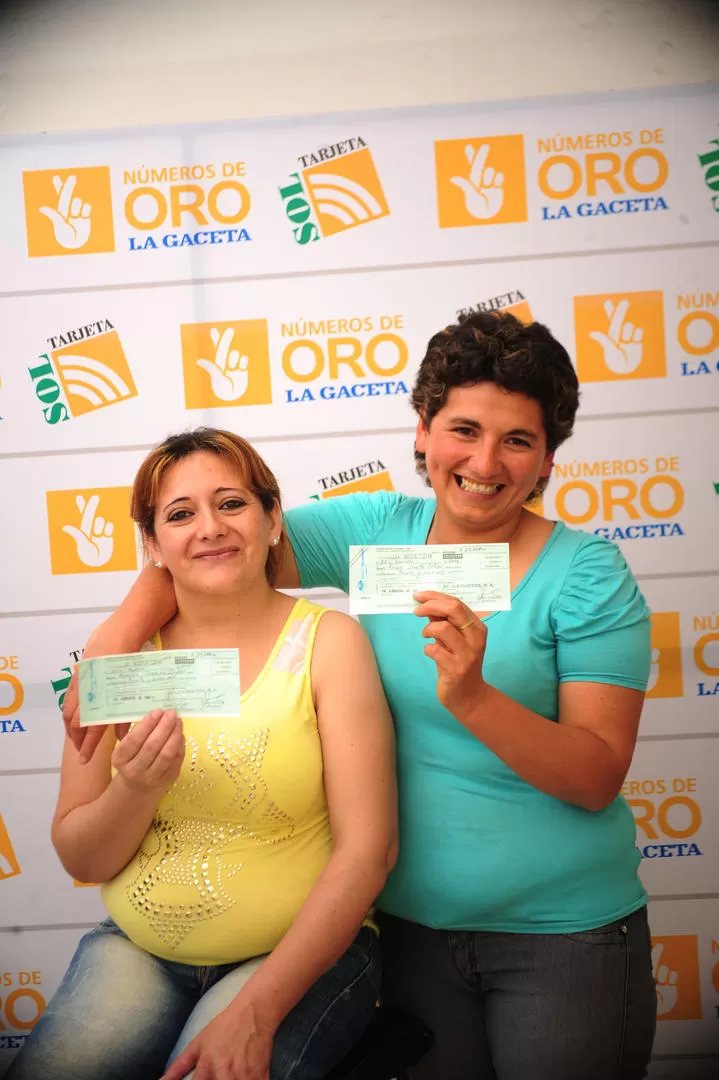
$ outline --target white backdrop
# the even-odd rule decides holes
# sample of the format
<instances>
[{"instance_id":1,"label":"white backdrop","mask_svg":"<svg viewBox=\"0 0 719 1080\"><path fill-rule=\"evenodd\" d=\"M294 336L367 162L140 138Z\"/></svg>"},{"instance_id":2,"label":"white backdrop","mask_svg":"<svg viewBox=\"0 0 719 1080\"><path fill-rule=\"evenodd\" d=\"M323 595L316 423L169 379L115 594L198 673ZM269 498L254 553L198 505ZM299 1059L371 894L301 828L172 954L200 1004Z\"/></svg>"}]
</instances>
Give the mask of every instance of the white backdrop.
<instances>
[{"instance_id":1,"label":"white backdrop","mask_svg":"<svg viewBox=\"0 0 719 1080\"><path fill-rule=\"evenodd\" d=\"M654 613L652 684L625 793L635 813L656 943L659 1013L655 1077L699 1075L697 1058L719 1053L719 798L716 785L719 726L719 466L717 460L719 401L719 97L708 88L494 106L461 106L93 135L5 140L0 177L0 320L5 345L0 363L0 450L6 511L0 541L3 571L0 652L0 1075L56 986L81 932L102 914L96 888L77 888L60 867L48 841L62 737L58 708L71 666L91 628L125 593L139 566L137 539L127 516L128 487L147 448L170 432L203 423L229 427L253 440L278 474L287 507L345 490L383 486L418 494L426 490L413 470L409 390L428 336L469 306L505 307L547 323L574 355L582 387L581 417L544 498L544 513L617 540L639 578Z\"/></svg>"}]
</instances>

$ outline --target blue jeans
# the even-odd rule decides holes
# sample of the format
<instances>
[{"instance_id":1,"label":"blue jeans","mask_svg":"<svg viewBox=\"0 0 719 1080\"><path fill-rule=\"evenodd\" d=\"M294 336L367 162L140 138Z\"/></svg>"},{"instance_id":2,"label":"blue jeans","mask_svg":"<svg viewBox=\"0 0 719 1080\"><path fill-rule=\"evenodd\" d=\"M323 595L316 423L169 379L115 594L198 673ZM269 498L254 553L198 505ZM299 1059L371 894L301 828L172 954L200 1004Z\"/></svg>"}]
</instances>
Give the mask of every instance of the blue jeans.
<instances>
[{"instance_id":1,"label":"blue jeans","mask_svg":"<svg viewBox=\"0 0 719 1080\"><path fill-rule=\"evenodd\" d=\"M383 971L382 1003L419 1015L434 1034L434 1047L409 1074L412 1080L638 1080L645 1076L652 1049L657 1006L646 907L608 925L578 933L540 934L435 930L379 912L375 914L381 932Z\"/></svg>"},{"instance_id":2,"label":"blue jeans","mask_svg":"<svg viewBox=\"0 0 719 1080\"><path fill-rule=\"evenodd\" d=\"M83 937L63 981L6 1074L6 1080L159 1080L169 1063L219 1013L226 1008L265 958L261 956L242 963L199 968L163 960L135 946L110 918ZM270 1080L321 1080L350 1051L372 1019L379 990L381 969L377 933L365 926L342 957L312 987L278 1027L273 1044Z\"/></svg>"}]
</instances>

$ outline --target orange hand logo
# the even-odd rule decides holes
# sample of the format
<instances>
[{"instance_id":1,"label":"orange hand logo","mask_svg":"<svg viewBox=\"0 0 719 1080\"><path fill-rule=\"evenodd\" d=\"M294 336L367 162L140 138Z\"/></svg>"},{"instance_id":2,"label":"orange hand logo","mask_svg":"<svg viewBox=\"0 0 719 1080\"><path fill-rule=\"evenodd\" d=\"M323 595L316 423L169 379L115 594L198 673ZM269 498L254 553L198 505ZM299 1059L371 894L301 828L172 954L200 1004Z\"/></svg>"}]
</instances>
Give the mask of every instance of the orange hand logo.
<instances>
[{"instance_id":1,"label":"orange hand logo","mask_svg":"<svg viewBox=\"0 0 719 1080\"><path fill-rule=\"evenodd\" d=\"M115 247L110 170L108 166L83 166L75 168L61 168L23 171L23 184L29 257L70 256L114 251Z\"/></svg>"},{"instance_id":2,"label":"orange hand logo","mask_svg":"<svg viewBox=\"0 0 719 1080\"><path fill-rule=\"evenodd\" d=\"M632 379L665 377L667 372L664 326L663 297L661 291L594 294L574 297L574 302L577 372L580 382L599 382Z\"/></svg>"}]
</instances>

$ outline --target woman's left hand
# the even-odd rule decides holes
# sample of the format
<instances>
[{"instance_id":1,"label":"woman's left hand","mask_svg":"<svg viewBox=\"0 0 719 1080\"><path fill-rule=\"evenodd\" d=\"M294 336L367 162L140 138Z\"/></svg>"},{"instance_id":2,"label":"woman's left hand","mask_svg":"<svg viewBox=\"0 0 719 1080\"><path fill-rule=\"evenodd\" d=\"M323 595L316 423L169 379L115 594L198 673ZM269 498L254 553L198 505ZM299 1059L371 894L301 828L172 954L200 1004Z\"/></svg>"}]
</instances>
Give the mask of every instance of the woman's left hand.
<instances>
[{"instance_id":1,"label":"woman's left hand","mask_svg":"<svg viewBox=\"0 0 719 1080\"><path fill-rule=\"evenodd\" d=\"M429 620L422 632L422 636L435 640L424 648L424 653L436 662L438 676L437 695L441 704L461 720L463 713L476 706L479 697L487 685L484 681L482 671L487 638L487 627L469 608L455 597L437 592L423 591L413 595L418 604L414 613Z\"/></svg>"},{"instance_id":2,"label":"woman's left hand","mask_svg":"<svg viewBox=\"0 0 719 1080\"><path fill-rule=\"evenodd\" d=\"M183 1080L191 1071L193 1080L270 1080L270 1067L274 1029L260 1021L252 1004L241 1004L237 998L230 1006L216 1016L190 1043L167 1070L160 1080Z\"/></svg>"}]
</instances>

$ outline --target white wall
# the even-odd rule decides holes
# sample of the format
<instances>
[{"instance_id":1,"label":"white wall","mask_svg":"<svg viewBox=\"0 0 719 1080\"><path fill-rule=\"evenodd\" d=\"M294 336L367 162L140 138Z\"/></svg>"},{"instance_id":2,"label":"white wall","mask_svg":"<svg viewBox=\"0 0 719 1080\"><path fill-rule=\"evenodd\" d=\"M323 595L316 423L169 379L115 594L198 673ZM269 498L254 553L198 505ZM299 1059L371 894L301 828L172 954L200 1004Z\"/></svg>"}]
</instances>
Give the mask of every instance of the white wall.
<instances>
[{"instance_id":1,"label":"white wall","mask_svg":"<svg viewBox=\"0 0 719 1080\"><path fill-rule=\"evenodd\" d=\"M708 81L719 77L719 11L710 0L413 0L135 0L6 0L0 20L0 134L78 130L476 100L484 101L578 92L595 92Z\"/></svg>"}]
</instances>

